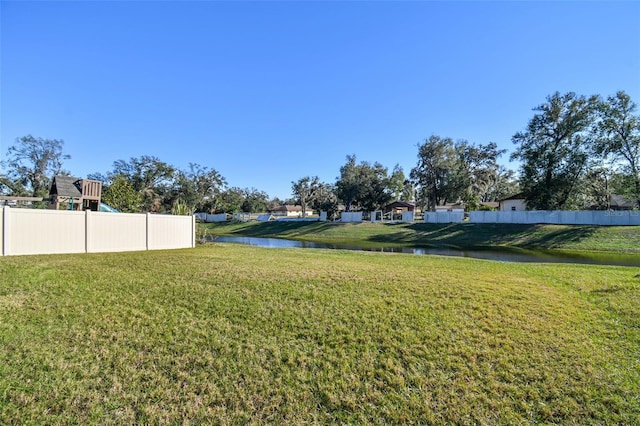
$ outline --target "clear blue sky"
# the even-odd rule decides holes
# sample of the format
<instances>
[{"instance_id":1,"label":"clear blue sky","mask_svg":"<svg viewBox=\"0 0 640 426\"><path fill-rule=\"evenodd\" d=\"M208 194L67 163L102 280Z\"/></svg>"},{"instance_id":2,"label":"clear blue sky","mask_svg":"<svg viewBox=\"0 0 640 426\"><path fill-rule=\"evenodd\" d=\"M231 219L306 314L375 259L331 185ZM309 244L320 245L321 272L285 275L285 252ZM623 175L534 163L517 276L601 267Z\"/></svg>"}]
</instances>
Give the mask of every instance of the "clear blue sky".
<instances>
[{"instance_id":1,"label":"clear blue sky","mask_svg":"<svg viewBox=\"0 0 640 426\"><path fill-rule=\"evenodd\" d=\"M417 161L417 145L432 134L483 143L494 142L512 152L511 136L525 127L535 107L556 91L608 96L622 89L640 104L640 2L572 2L300 1L223 2L219 1L108 1L102 2L0 1L0 125L0 159L17 138L24 135L65 140L64 151L72 156L64 165L75 176L110 171L115 160L151 155L185 170L190 162L216 169L227 179L229 186L253 187L284 199L290 196L291 181L309 174L327 182L334 182L347 155L355 154L358 160L377 161L391 169L398 162L408 174ZM506 155L502 162L515 169Z\"/></svg>"}]
</instances>

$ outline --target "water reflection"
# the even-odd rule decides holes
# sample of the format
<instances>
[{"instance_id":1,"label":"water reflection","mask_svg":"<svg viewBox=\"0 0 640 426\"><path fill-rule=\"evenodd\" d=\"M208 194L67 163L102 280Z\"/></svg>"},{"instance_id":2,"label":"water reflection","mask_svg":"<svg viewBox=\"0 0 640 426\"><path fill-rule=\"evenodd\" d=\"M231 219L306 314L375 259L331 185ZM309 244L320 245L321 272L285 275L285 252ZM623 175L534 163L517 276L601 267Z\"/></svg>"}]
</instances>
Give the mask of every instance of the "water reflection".
<instances>
[{"instance_id":1,"label":"water reflection","mask_svg":"<svg viewBox=\"0 0 640 426\"><path fill-rule=\"evenodd\" d=\"M436 255L473 258L507 262L573 263L582 264L593 264L627 266L640 266L640 255L601 253L567 252L563 251L508 249L467 250L443 248L413 247L376 247L358 246L353 244L345 245L320 243L273 238L224 236L214 237L215 242L237 243L268 248L299 248L336 249L381 252L388 252L421 255Z\"/></svg>"}]
</instances>

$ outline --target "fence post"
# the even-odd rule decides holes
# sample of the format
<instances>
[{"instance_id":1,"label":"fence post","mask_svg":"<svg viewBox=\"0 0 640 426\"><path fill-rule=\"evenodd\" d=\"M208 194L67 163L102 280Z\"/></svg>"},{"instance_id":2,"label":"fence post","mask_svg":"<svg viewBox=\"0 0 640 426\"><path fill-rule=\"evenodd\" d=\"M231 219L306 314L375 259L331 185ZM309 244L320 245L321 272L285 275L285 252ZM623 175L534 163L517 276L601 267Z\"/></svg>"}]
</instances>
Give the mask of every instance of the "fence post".
<instances>
[{"instance_id":1,"label":"fence post","mask_svg":"<svg viewBox=\"0 0 640 426\"><path fill-rule=\"evenodd\" d=\"M5 205L0 211L0 255L3 256L5 255L5 235L7 227L6 226L5 219L6 215L4 210L9 208Z\"/></svg>"},{"instance_id":2,"label":"fence post","mask_svg":"<svg viewBox=\"0 0 640 426\"><path fill-rule=\"evenodd\" d=\"M85 253L89 253L90 248L91 244L90 238L90 228L91 230L90 221L90 210L88 209L86 210L85 211Z\"/></svg>"},{"instance_id":3,"label":"fence post","mask_svg":"<svg viewBox=\"0 0 640 426\"><path fill-rule=\"evenodd\" d=\"M192 222L192 248L195 248L196 244L196 224L195 215L193 215L191 216Z\"/></svg>"},{"instance_id":4,"label":"fence post","mask_svg":"<svg viewBox=\"0 0 640 426\"><path fill-rule=\"evenodd\" d=\"M5 257L11 254L11 249L10 245L11 239L11 218L12 212L10 206L4 206L3 223L3 243L2 241L3 249L3 253Z\"/></svg>"},{"instance_id":5,"label":"fence post","mask_svg":"<svg viewBox=\"0 0 640 426\"><path fill-rule=\"evenodd\" d=\"M146 238L146 242L145 244L147 252L150 248L149 247L149 243L150 237L149 239L150 229L150 213L147 212L146 215L146 219L145 223L146 229L145 234Z\"/></svg>"}]
</instances>

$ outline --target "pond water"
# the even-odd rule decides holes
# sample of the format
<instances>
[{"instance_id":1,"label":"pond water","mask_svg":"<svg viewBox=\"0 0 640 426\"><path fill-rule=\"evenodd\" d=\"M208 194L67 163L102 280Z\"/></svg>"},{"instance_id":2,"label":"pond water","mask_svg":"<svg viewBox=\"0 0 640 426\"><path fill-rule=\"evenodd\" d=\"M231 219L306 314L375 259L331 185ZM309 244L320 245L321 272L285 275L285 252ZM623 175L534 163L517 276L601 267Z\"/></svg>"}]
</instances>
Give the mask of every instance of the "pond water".
<instances>
[{"instance_id":1,"label":"pond water","mask_svg":"<svg viewBox=\"0 0 640 426\"><path fill-rule=\"evenodd\" d=\"M214 242L236 243L269 248L300 248L323 249L336 249L381 252L388 252L421 255L436 255L475 258L506 262L572 263L583 264L593 264L627 266L640 266L640 255L634 254L599 253L571 252L547 250L501 249L462 249L415 247L376 247L358 246L353 244L345 245L320 243L273 238L225 236L214 237Z\"/></svg>"}]
</instances>

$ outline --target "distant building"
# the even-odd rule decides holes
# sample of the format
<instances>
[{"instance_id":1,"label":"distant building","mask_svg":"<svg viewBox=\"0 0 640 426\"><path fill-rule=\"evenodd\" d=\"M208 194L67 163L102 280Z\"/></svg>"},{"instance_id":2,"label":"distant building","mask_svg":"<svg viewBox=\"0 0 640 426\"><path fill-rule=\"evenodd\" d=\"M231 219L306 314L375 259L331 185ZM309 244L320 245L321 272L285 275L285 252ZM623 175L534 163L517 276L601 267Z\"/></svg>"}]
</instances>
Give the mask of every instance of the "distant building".
<instances>
[{"instance_id":1,"label":"distant building","mask_svg":"<svg viewBox=\"0 0 640 426\"><path fill-rule=\"evenodd\" d=\"M610 204L609 208L612 210L632 210L639 207L637 203L624 197L624 196L616 194L612 194L610 198Z\"/></svg>"},{"instance_id":2,"label":"distant building","mask_svg":"<svg viewBox=\"0 0 640 426\"><path fill-rule=\"evenodd\" d=\"M275 208L271 209L270 213L275 216L286 217L302 217L302 207L297 205L283 205ZM313 210L309 208L306 211L306 216L309 216L313 215Z\"/></svg>"},{"instance_id":3,"label":"distant building","mask_svg":"<svg viewBox=\"0 0 640 426\"><path fill-rule=\"evenodd\" d=\"M527 210L526 201L522 193L519 193L512 196L499 200L499 206L498 211L523 211Z\"/></svg>"},{"instance_id":4,"label":"distant building","mask_svg":"<svg viewBox=\"0 0 640 426\"><path fill-rule=\"evenodd\" d=\"M415 204L407 202L401 201L396 201L383 207L382 209L384 213L394 213L413 212L416 208Z\"/></svg>"}]
</instances>

